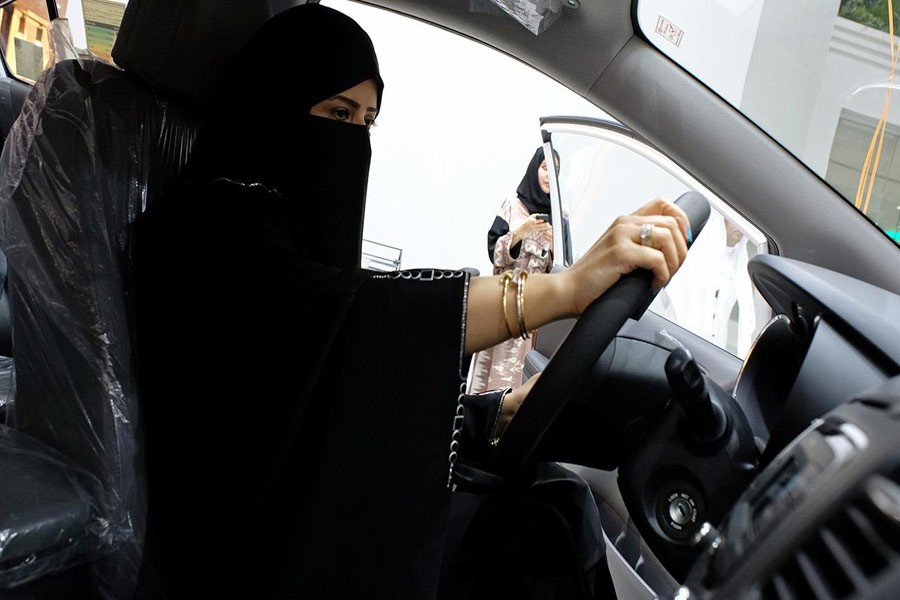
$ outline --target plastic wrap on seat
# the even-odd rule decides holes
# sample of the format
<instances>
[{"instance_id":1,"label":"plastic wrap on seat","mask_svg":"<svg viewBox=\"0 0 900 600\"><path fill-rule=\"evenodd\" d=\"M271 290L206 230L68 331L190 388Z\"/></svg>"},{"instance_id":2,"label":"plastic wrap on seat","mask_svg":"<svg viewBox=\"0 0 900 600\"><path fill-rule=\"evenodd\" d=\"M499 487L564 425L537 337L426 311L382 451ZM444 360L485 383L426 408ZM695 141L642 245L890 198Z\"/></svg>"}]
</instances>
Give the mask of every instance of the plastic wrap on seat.
<instances>
[{"instance_id":1,"label":"plastic wrap on seat","mask_svg":"<svg viewBox=\"0 0 900 600\"><path fill-rule=\"evenodd\" d=\"M68 38L66 25L55 22L51 29L56 60L34 86L0 156L0 245L8 258L13 327L15 398L12 422L17 429L45 443L96 477L102 485L90 526L98 548L106 557L91 564L100 595L111 598L125 597L138 576L146 510L145 482L141 462L138 396L130 331L132 294L130 228L149 203L173 184L185 163L197 129L194 116L159 97L139 80L90 56L79 56ZM0 544L0 569L5 558Z\"/></svg>"},{"instance_id":2,"label":"plastic wrap on seat","mask_svg":"<svg viewBox=\"0 0 900 600\"><path fill-rule=\"evenodd\" d=\"M7 409L11 410L13 397L13 358L5 356L0 356L0 423L5 423L7 418Z\"/></svg>"},{"instance_id":3,"label":"plastic wrap on seat","mask_svg":"<svg viewBox=\"0 0 900 600\"><path fill-rule=\"evenodd\" d=\"M97 544L106 534L107 525L100 516L103 490L98 480L87 471L35 439L7 427L0 426L0 559L3 565L0 569L0 588L7 589L32 580L44 574L60 570L102 552L103 544Z\"/></svg>"}]
</instances>

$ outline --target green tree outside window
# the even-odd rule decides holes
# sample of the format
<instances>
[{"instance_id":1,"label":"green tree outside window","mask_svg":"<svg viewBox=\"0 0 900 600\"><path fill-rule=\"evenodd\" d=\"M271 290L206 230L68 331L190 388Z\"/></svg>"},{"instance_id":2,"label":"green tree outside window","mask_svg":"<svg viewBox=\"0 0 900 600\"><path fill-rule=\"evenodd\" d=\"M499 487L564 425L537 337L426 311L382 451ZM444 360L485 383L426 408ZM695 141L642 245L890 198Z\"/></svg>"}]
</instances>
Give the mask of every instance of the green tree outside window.
<instances>
[{"instance_id":1,"label":"green tree outside window","mask_svg":"<svg viewBox=\"0 0 900 600\"><path fill-rule=\"evenodd\" d=\"M889 32L888 5L887 0L841 0L839 11L839 16L849 19L872 28L878 29L885 32ZM895 6L894 17L895 34L900 33L900 15Z\"/></svg>"}]
</instances>

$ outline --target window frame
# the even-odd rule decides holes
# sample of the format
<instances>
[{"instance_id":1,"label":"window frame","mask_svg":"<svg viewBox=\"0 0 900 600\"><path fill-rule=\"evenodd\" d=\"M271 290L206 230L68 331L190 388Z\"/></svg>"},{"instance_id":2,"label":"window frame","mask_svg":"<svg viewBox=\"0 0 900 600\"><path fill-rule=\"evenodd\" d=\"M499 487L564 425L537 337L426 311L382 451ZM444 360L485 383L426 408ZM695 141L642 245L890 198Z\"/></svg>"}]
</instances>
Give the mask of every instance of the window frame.
<instances>
[{"instance_id":1,"label":"window frame","mask_svg":"<svg viewBox=\"0 0 900 600\"><path fill-rule=\"evenodd\" d=\"M670 174L690 189L702 193L710 202L713 209L737 223L750 237L754 244L764 245L766 254L778 254L768 235L755 224L733 208L723 199L685 169L627 126L617 122L586 117L548 116L540 119L541 134L546 150L552 149L552 137L554 133L582 135L621 146L636 153ZM551 199L555 223L561 223L561 199L556 174L549 170L551 182ZM556 266L569 267L574 261L568 250L562 251L562 241L559 248L554 248ZM554 239L560 238L560 235L555 235Z\"/></svg>"}]
</instances>

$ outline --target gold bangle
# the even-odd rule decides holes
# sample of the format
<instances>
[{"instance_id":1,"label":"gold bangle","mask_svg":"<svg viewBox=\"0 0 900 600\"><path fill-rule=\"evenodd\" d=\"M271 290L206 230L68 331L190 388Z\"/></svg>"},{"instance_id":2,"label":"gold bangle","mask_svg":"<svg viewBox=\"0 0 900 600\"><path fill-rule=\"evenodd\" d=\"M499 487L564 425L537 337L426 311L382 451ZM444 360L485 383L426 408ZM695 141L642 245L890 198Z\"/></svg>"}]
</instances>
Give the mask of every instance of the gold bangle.
<instances>
[{"instance_id":1,"label":"gold bangle","mask_svg":"<svg viewBox=\"0 0 900 600\"><path fill-rule=\"evenodd\" d=\"M524 305L524 299L525 283L528 276L528 272L522 271L518 273L516 284L517 284L517 309L520 333L519 334L522 339L528 339L530 336L526 328L525 322Z\"/></svg>"},{"instance_id":2,"label":"gold bangle","mask_svg":"<svg viewBox=\"0 0 900 600\"><path fill-rule=\"evenodd\" d=\"M503 289L502 294L502 309L504 323L511 339L515 337L509 324L509 319L507 305L507 294L509 285L513 278L513 271L507 270L500 276L500 283Z\"/></svg>"}]
</instances>

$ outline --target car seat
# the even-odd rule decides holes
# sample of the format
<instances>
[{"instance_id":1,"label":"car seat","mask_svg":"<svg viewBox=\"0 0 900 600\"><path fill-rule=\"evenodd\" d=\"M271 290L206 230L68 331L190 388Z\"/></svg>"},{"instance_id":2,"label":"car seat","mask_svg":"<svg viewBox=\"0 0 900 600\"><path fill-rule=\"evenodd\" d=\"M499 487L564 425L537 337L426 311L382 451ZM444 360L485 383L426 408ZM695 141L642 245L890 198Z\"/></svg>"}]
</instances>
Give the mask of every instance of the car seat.
<instances>
[{"instance_id":1,"label":"car seat","mask_svg":"<svg viewBox=\"0 0 900 600\"><path fill-rule=\"evenodd\" d=\"M10 135L0 162L0 242L8 258L16 396L9 429L5 427L0 463L4 468L0 530L9 530L14 543L0 546L0 587L12 588L88 560L96 591L107 597L127 597L140 564L145 506L139 447L140 419L129 326L129 226L152 198L171 184L186 159L197 121L134 78L96 59L78 55L67 39L64 21L52 25L56 62L35 85Z\"/></svg>"},{"instance_id":2,"label":"car seat","mask_svg":"<svg viewBox=\"0 0 900 600\"><path fill-rule=\"evenodd\" d=\"M16 597L77 565L87 565L86 590L61 587L71 597L130 598L140 569L146 508L138 382L133 351L133 228L139 216L174 184L187 159L211 84L249 34L283 2L130 0L114 52L123 71L73 48L64 20L51 25L55 59L31 91L0 158L0 248L8 256L14 357L15 403L10 425L0 427L0 586Z\"/></svg>"}]
</instances>

